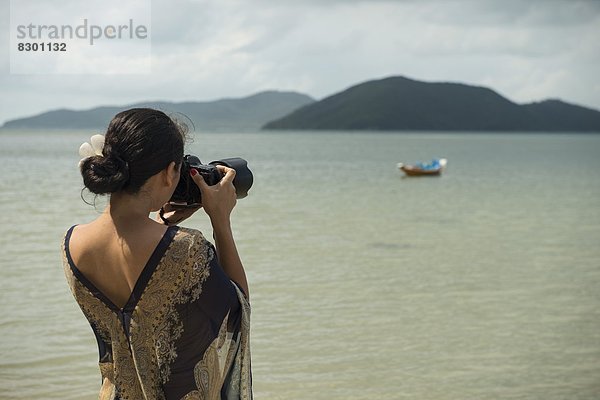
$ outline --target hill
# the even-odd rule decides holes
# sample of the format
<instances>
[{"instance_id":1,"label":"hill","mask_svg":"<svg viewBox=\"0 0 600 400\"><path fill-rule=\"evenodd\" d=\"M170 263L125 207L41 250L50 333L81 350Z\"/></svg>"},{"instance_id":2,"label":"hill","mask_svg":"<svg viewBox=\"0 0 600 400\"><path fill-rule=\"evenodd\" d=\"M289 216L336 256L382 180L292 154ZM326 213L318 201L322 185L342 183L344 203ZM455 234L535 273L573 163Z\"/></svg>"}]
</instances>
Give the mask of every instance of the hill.
<instances>
[{"instance_id":1,"label":"hill","mask_svg":"<svg viewBox=\"0 0 600 400\"><path fill-rule=\"evenodd\" d=\"M362 83L317 102L308 104L284 117L267 123L263 129L334 130L410 130L433 131L567 131L600 132L600 111L570 104L557 100L551 100L522 105L512 102L488 88L457 83L435 82L423 82L401 77L391 77Z\"/></svg>"},{"instance_id":2,"label":"hill","mask_svg":"<svg viewBox=\"0 0 600 400\"><path fill-rule=\"evenodd\" d=\"M113 116L123 110L136 107L150 107L162 110L169 114L174 113L181 113L187 117L178 116L181 121L188 123L187 118L191 120L197 130L257 130L267 122L285 115L302 106L315 101L310 97L301 93L289 92L268 91L241 98L222 99L217 101L201 102L144 102L121 106L111 106L99 107L88 110L73 110L63 109L51 111L30 117L7 121L2 127L8 129L105 129Z\"/></svg>"}]
</instances>

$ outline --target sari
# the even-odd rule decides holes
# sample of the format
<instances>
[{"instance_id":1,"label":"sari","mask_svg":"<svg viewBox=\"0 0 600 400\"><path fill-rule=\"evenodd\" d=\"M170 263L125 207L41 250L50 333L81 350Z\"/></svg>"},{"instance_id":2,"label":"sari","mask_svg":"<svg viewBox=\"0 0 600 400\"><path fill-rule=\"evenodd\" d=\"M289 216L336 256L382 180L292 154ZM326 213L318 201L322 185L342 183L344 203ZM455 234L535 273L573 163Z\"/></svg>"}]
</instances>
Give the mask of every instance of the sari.
<instances>
[{"instance_id":1,"label":"sari","mask_svg":"<svg viewBox=\"0 0 600 400\"><path fill-rule=\"evenodd\" d=\"M98 344L101 379L100 399L119 400L145 400L252 399L252 382L250 364L249 331L250 306L243 291L228 278L218 263L214 246L197 230L173 226L168 228L143 269L125 306L118 307L83 275L74 263L69 250L69 242L74 226L68 230L63 240L63 262L65 275L73 295L90 324Z\"/></svg>"}]
</instances>

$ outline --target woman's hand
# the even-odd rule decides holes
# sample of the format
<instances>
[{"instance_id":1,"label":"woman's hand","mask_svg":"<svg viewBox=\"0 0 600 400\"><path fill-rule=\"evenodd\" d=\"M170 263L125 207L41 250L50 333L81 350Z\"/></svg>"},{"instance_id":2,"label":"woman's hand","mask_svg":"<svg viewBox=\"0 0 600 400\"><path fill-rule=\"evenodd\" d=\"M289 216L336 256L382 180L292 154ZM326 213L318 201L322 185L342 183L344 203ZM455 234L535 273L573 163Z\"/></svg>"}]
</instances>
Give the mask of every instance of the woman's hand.
<instances>
[{"instance_id":1,"label":"woman's hand","mask_svg":"<svg viewBox=\"0 0 600 400\"><path fill-rule=\"evenodd\" d=\"M176 205L169 203L165 203L157 215L156 219L158 222L163 223L170 226L175 225L183 221L188 218L203 206L193 207L178 207Z\"/></svg>"},{"instance_id":2,"label":"woman's hand","mask_svg":"<svg viewBox=\"0 0 600 400\"><path fill-rule=\"evenodd\" d=\"M235 206L237 201L235 188L232 183L236 173L236 170L218 164L217 168L223 177L217 184L210 186L205 182L203 178L195 169L191 169L190 174L197 185L201 190L202 206L210 218L214 225L216 223L228 222L232 211Z\"/></svg>"}]
</instances>

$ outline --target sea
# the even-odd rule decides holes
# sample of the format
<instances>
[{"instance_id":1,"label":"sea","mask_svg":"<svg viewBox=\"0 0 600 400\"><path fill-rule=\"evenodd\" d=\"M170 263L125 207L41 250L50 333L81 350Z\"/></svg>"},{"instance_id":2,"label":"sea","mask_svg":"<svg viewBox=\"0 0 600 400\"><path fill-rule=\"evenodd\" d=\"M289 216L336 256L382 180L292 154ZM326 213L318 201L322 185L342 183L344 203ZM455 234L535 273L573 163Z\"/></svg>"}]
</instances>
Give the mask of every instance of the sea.
<instances>
[{"instance_id":1,"label":"sea","mask_svg":"<svg viewBox=\"0 0 600 400\"><path fill-rule=\"evenodd\" d=\"M252 310L251 339L255 399L416 399L437 400L490 399L591 400L600 398L600 135L568 133L303 132L298 131L237 133L195 132L186 150L205 162L236 156L246 158L256 178L247 198L239 200L232 216L235 235L250 283ZM101 213L108 200L85 193L78 170L78 148L94 131L4 131L0 132L0 399L96 399L99 388L98 352L92 331L73 299L65 282L61 261L61 237L71 225L92 220ZM405 177L396 164L431 160L434 156L448 159L447 169L440 177ZM184 224L213 236L206 215L201 211Z\"/></svg>"}]
</instances>

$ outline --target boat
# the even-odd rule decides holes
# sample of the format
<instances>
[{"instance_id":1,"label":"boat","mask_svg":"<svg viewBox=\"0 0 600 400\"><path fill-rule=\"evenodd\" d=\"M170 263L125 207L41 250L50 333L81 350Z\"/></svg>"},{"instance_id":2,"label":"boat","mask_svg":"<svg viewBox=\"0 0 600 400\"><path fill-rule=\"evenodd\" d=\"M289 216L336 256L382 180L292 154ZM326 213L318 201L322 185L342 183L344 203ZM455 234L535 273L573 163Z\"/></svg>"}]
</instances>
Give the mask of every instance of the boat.
<instances>
[{"instance_id":1,"label":"boat","mask_svg":"<svg viewBox=\"0 0 600 400\"><path fill-rule=\"evenodd\" d=\"M439 176L445 168L447 164L447 159L442 158L440 159L434 159L427 163L406 164L402 163L398 163L397 167L401 170L408 176Z\"/></svg>"}]
</instances>

